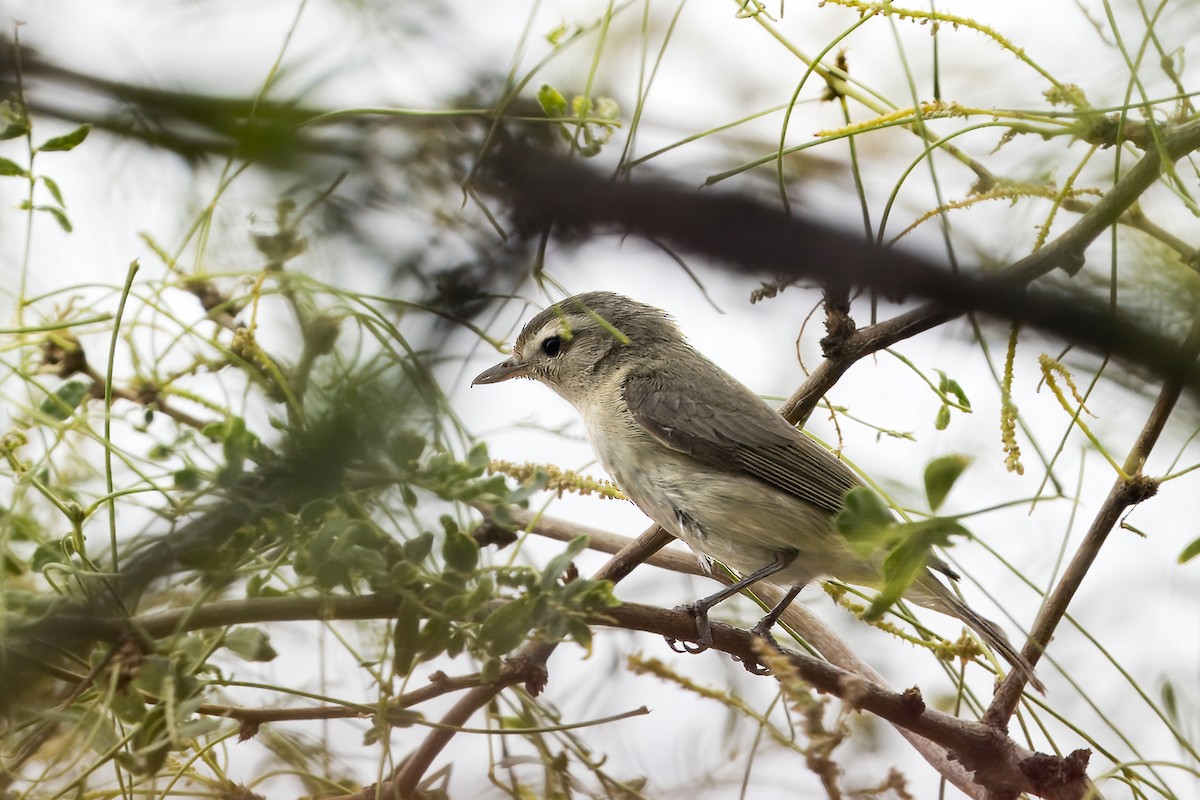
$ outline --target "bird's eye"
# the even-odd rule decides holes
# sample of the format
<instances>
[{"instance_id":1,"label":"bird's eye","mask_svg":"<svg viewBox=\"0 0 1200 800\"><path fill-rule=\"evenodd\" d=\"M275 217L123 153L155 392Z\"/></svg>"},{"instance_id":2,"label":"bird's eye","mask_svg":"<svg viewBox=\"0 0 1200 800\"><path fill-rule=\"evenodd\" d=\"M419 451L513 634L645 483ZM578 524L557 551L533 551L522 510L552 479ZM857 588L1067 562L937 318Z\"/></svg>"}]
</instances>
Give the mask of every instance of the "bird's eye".
<instances>
[{"instance_id":1,"label":"bird's eye","mask_svg":"<svg viewBox=\"0 0 1200 800\"><path fill-rule=\"evenodd\" d=\"M546 355L553 358L559 355L562 350L562 340L560 336L551 336L542 342L541 349Z\"/></svg>"}]
</instances>

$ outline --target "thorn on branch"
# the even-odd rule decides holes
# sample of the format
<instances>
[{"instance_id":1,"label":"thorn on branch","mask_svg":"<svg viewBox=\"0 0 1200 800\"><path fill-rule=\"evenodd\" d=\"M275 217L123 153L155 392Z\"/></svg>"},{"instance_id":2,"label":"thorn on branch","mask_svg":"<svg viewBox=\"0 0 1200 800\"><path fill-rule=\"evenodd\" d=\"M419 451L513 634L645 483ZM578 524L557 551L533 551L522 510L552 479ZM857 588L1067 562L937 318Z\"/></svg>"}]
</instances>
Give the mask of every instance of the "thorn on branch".
<instances>
[{"instance_id":1,"label":"thorn on branch","mask_svg":"<svg viewBox=\"0 0 1200 800\"><path fill-rule=\"evenodd\" d=\"M548 670L544 659L529 657L516 656L506 662L505 667L511 671L509 675L501 678L501 683L508 685L516 683L523 683L526 690L531 696L536 697L544 690L548 682Z\"/></svg>"},{"instance_id":2,"label":"thorn on branch","mask_svg":"<svg viewBox=\"0 0 1200 800\"><path fill-rule=\"evenodd\" d=\"M1037 790L1037 795L1045 797L1066 797L1085 796L1081 791L1073 794L1072 789L1077 787L1082 791L1087 781L1087 768L1091 753L1090 749L1078 749L1064 757L1060 757L1037 753L1023 760L1020 764L1020 770L1030 781Z\"/></svg>"},{"instance_id":3,"label":"thorn on branch","mask_svg":"<svg viewBox=\"0 0 1200 800\"><path fill-rule=\"evenodd\" d=\"M48 368L59 378L66 379L78 374L90 374L90 369L82 345L71 331L64 329L47 336L42 345L42 366Z\"/></svg>"},{"instance_id":4,"label":"thorn on branch","mask_svg":"<svg viewBox=\"0 0 1200 800\"><path fill-rule=\"evenodd\" d=\"M912 716L917 717L924 713L926 706L921 693L918 687L914 686L903 691L901 697L906 712Z\"/></svg>"},{"instance_id":5,"label":"thorn on branch","mask_svg":"<svg viewBox=\"0 0 1200 800\"><path fill-rule=\"evenodd\" d=\"M1156 495L1160 483L1158 479L1143 475L1137 475L1125 484L1121 491L1120 501L1127 506L1133 506L1145 501Z\"/></svg>"},{"instance_id":6,"label":"thorn on branch","mask_svg":"<svg viewBox=\"0 0 1200 800\"><path fill-rule=\"evenodd\" d=\"M257 722L243 721L239 728L237 739L239 743L244 742L257 736L261 725Z\"/></svg>"},{"instance_id":7,"label":"thorn on branch","mask_svg":"<svg viewBox=\"0 0 1200 800\"><path fill-rule=\"evenodd\" d=\"M850 315L850 296L847 287L828 288L824 291L824 303L826 314L825 327L828 334L819 341L823 355L827 358L837 358L845 352L847 343L857 330L856 324Z\"/></svg>"},{"instance_id":8,"label":"thorn on branch","mask_svg":"<svg viewBox=\"0 0 1200 800\"><path fill-rule=\"evenodd\" d=\"M1074 276L1085 266L1086 260L1082 249L1074 249L1063 254L1060 264L1061 269L1071 276Z\"/></svg>"},{"instance_id":9,"label":"thorn on branch","mask_svg":"<svg viewBox=\"0 0 1200 800\"><path fill-rule=\"evenodd\" d=\"M514 531L503 528L489 518L485 518L470 534L480 547L494 545L501 550L518 540L518 536Z\"/></svg>"}]
</instances>

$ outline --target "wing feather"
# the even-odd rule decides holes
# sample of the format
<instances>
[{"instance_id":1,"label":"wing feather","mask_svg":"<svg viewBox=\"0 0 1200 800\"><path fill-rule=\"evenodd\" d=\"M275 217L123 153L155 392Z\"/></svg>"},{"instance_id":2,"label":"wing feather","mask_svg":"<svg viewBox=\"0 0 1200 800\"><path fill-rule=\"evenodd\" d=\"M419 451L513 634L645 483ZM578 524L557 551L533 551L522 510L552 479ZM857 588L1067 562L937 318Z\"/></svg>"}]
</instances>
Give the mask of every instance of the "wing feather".
<instances>
[{"instance_id":1,"label":"wing feather","mask_svg":"<svg viewBox=\"0 0 1200 800\"><path fill-rule=\"evenodd\" d=\"M805 436L750 391L710 361L694 351L685 359L670 361L654 371L633 371L625 378L624 399L635 419L648 433L665 446L692 457L709 466L741 472L833 514L842 509L844 494L861 483L839 459ZM698 386L703 386L703 399L695 395ZM688 364L687 374L680 368L680 362Z\"/></svg>"}]
</instances>

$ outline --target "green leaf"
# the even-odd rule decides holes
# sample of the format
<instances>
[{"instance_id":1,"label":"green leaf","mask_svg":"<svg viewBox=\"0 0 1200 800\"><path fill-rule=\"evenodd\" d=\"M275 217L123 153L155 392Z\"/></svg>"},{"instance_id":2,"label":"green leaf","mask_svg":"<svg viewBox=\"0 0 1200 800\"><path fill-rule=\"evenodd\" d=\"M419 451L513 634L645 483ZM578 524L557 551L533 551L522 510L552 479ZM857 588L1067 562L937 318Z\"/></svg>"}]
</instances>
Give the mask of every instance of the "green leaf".
<instances>
[{"instance_id":1,"label":"green leaf","mask_svg":"<svg viewBox=\"0 0 1200 800\"><path fill-rule=\"evenodd\" d=\"M464 614L472 615L482 609L484 605L495 597L496 587L490 575L482 574L477 580L476 584L466 596Z\"/></svg>"},{"instance_id":2,"label":"green leaf","mask_svg":"<svg viewBox=\"0 0 1200 800\"><path fill-rule=\"evenodd\" d=\"M134 730L129 749L117 753L117 760L126 769L138 775L152 775L162 768L170 751L169 727L166 722L167 708L166 704L159 704L149 710L141 725Z\"/></svg>"},{"instance_id":3,"label":"green leaf","mask_svg":"<svg viewBox=\"0 0 1200 800\"><path fill-rule=\"evenodd\" d=\"M173 474L174 487L186 491L193 490L199 486L200 480L200 473L198 469L191 466L176 470Z\"/></svg>"},{"instance_id":4,"label":"green leaf","mask_svg":"<svg viewBox=\"0 0 1200 800\"><path fill-rule=\"evenodd\" d=\"M548 118L561 118L566 116L568 105L564 96L548 84L542 84L537 93L537 101Z\"/></svg>"},{"instance_id":5,"label":"green leaf","mask_svg":"<svg viewBox=\"0 0 1200 800\"><path fill-rule=\"evenodd\" d=\"M948 426L951 419L950 406L945 404L944 404L939 407L935 420L935 429L940 430L945 430Z\"/></svg>"},{"instance_id":6,"label":"green leaf","mask_svg":"<svg viewBox=\"0 0 1200 800\"><path fill-rule=\"evenodd\" d=\"M911 585L922 576L935 546L950 546L953 535L969 535L962 525L950 518L932 518L925 521L894 526L900 540L883 562L884 585L863 617L870 621L878 619L898 600L903 596Z\"/></svg>"},{"instance_id":7,"label":"green leaf","mask_svg":"<svg viewBox=\"0 0 1200 800\"><path fill-rule=\"evenodd\" d=\"M51 395L45 398L40 405L40 411L54 419L66 421L90 394L91 381L72 380L64 383Z\"/></svg>"},{"instance_id":8,"label":"green leaf","mask_svg":"<svg viewBox=\"0 0 1200 800\"><path fill-rule=\"evenodd\" d=\"M389 571L388 578L389 583L394 587L410 587L422 583L423 579L423 575L421 571L408 562L401 561L393 565Z\"/></svg>"},{"instance_id":9,"label":"green leaf","mask_svg":"<svg viewBox=\"0 0 1200 800\"><path fill-rule=\"evenodd\" d=\"M944 501L954 484L972 462L972 458L959 454L951 454L933 460L927 466L924 473L924 482L927 499L931 510L937 511Z\"/></svg>"},{"instance_id":10,"label":"green leaf","mask_svg":"<svg viewBox=\"0 0 1200 800\"><path fill-rule=\"evenodd\" d=\"M60 207L65 207L65 203L60 188L54 180L47 176L41 176L40 179L44 184Z\"/></svg>"},{"instance_id":11,"label":"green leaf","mask_svg":"<svg viewBox=\"0 0 1200 800\"><path fill-rule=\"evenodd\" d=\"M971 406L970 402L964 391L956 380L951 379L947 383L947 390L954 395L960 405L969 410Z\"/></svg>"},{"instance_id":12,"label":"green leaf","mask_svg":"<svg viewBox=\"0 0 1200 800\"><path fill-rule=\"evenodd\" d=\"M586 548L589 538L585 535L581 535L574 538L568 545L566 550L550 560L542 572L540 582L541 588L548 590L554 587L571 562Z\"/></svg>"},{"instance_id":13,"label":"green leaf","mask_svg":"<svg viewBox=\"0 0 1200 800\"><path fill-rule=\"evenodd\" d=\"M0 119L3 123L0 127L0 140L7 140L19 137L28 133L30 129L28 116L25 109L8 100L0 101Z\"/></svg>"},{"instance_id":14,"label":"green leaf","mask_svg":"<svg viewBox=\"0 0 1200 800\"><path fill-rule=\"evenodd\" d=\"M485 660L480 671L480 679L484 684L493 683L499 678L502 663L500 658L492 657Z\"/></svg>"},{"instance_id":15,"label":"green leaf","mask_svg":"<svg viewBox=\"0 0 1200 800\"><path fill-rule=\"evenodd\" d=\"M418 642L419 646L418 660L423 661L442 655L448 650L454 630L445 618L431 618L426 621L421 630Z\"/></svg>"},{"instance_id":16,"label":"green leaf","mask_svg":"<svg viewBox=\"0 0 1200 800\"><path fill-rule=\"evenodd\" d=\"M262 574L258 573L250 576L246 582L246 597L251 598L260 596L264 587L269 579Z\"/></svg>"},{"instance_id":17,"label":"green leaf","mask_svg":"<svg viewBox=\"0 0 1200 800\"><path fill-rule=\"evenodd\" d=\"M1181 721L1179 713L1177 697L1173 684L1170 680L1166 680L1163 685L1161 690L1162 704L1165 712L1170 720L1179 726Z\"/></svg>"},{"instance_id":18,"label":"green leaf","mask_svg":"<svg viewBox=\"0 0 1200 800\"><path fill-rule=\"evenodd\" d=\"M582 619L574 618L568 621L568 629L570 637L578 644L587 651L587 656L590 656L592 651L592 632L590 626L585 623Z\"/></svg>"},{"instance_id":19,"label":"green leaf","mask_svg":"<svg viewBox=\"0 0 1200 800\"><path fill-rule=\"evenodd\" d=\"M434 536L432 532L426 531L404 543L404 552L405 558L414 562L421 562L431 553L434 540Z\"/></svg>"},{"instance_id":20,"label":"green leaf","mask_svg":"<svg viewBox=\"0 0 1200 800\"><path fill-rule=\"evenodd\" d=\"M837 514L834 521L837 528L851 545L855 552L864 557L885 546L894 536L895 521L890 511L877 494L865 487L857 487L849 492L846 496L843 509Z\"/></svg>"},{"instance_id":21,"label":"green leaf","mask_svg":"<svg viewBox=\"0 0 1200 800\"><path fill-rule=\"evenodd\" d=\"M28 564L9 549L5 547L0 549L0 571L9 576L19 576L27 572L29 568Z\"/></svg>"},{"instance_id":22,"label":"green leaf","mask_svg":"<svg viewBox=\"0 0 1200 800\"><path fill-rule=\"evenodd\" d=\"M421 610L419 605L413 598L405 597L401 602L397 611L393 632L393 667L396 674L402 676L409 675L415 662L419 646L419 631L421 620Z\"/></svg>"},{"instance_id":23,"label":"green leaf","mask_svg":"<svg viewBox=\"0 0 1200 800\"><path fill-rule=\"evenodd\" d=\"M299 515L301 521L306 525L315 527L320 525L336 515L340 514L340 510L335 503L325 498L321 498L307 503L301 507ZM223 430L220 423L210 423L203 432L212 438L216 438L209 430L215 426L217 430Z\"/></svg>"},{"instance_id":24,"label":"green leaf","mask_svg":"<svg viewBox=\"0 0 1200 800\"><path fill-rule=\"evenodd\" d=\"M59 225L65 232L70 233L73 231L73 227L64 210L56 206L48 205L36 205L34 210L42 211L51 214Z\"/></svg>"},{"instance_id":25,"label":"green leaf","mask_svg":"<svg viewBox=\"0 0 1200 800\"><path fill-rule=\"evenodd\" d=\"M481 442L473 446L469 452L465 463L469 469L472 477L476 477L483 474L487 467L490 461L487 448L486 443Z\"/></svg>"},{"instance_id":26,"label":"green leaf","mask_svg":"<svg viewBox=\"0 0 1200 800\"><path fill-rule=\"evenodd\" d=\"M86 124L66 134L49 139L36 149L40 152L69 151L75 148L87 138L91 128L91 124Z\"/></svg>"},{"instance_id":27,"label":"green leaf","mask_svg":"<svg viewBox=\"0 0 1200 800\"><path fill-rule=\"evenodd\" d=\"M472 571L477 564L479 551L478 546L472 538L460 532L447 536L443 546L443 557L448 568L456 572L465 573Z\"/></svg>"},{"instance_id":28,"label":"green leaf","mask_svg":"<svg viewBox=\"0 0 1200 800\"><path fill-rule=\"evenodd\" d=\"M500 606L487 617L480 627L479 634L481 640L491 645L491 652L501 654L509 652L524 640L527 632L534 627L533 612L533 600L528 594Z\"/></svg>"},{"instance_id":29,"label":"green leaf","mask_svg":"<svg viewBox=\"0 0 1200 800\"><path fill-rule=\"evenodd\" d=\"M418 433L410 429L404 429L391 436L389 443L389 454L394 464L409 471L413 469L423 453L427 445L425 438Z\"/></svg>"},{"instance_id":30,"label":"green leaf","mask_svg":"<svg viewBox=\"0 0 1200 800\"><path fill-rule=\"evenodd\" d=\"M5 158L0 158L0 176L16 176L25 177L29 174L25 169L15 162Z\"/></svg>"},{"instance_id":31,"label":"green leaf","mask_svg":"<svg viewBox=\"0 0 1200 800\"><path fill-rule=\"evenodd\" d=\"M106 754L115 748L120 742L120 737L117 733L115 725L111 718L91 708L84 708L74 706L62 716L68 718L77 714L77 721L78 731L91 748L97 753Z\"/></svg>"},{"instance_id":32,"label":"green leaf","mask_svg":"<svg viewBox=\"0 0 1200 800\"><path fill-rule=\"evenodd\" d=\"M7 528L10 541L35 542L40 541L41 525L31 517L0 508L0 524Z\"/></svg>"},{"instance_id":33,"label":"green leaf","mask_svg":"<svg viewBox=\"0 0 1200 800\"><path fill-rule=\"evenodd\" d=\"M1200 538L1197 538L1187 545L1178 557L1178 563L1183 564L1200 555Z\"/></svg>"},{"instance_id":34,"label":"green leaf","mask_svg":"<svg viewBox=\"0 0 1200 800\"><path fill-rule=\"evenodd\" d=\"M65 555L61 546L57 543L40 544L35 550L31 558L30 568L36 572L42 572L49 564L68 564L70 559Z\"/></svg>"},{"instance_id":35,"label":"green leaf","mask_svg":"<svg viewBox=\"0 0 1200 800\"><path fill-rule=\"evenodd\" d=\"M232 630L225 635L222 645L244 660L252 662L268 662L274 660L278 655L270 643L268 635L261 629L250 627L239 627Z\"/></svg>"},{"instance_id":36,"label":"green leaf","mask_svg":"<svg viewBox=\"0 0 1200 800\"><path fill-rule=\"evenodd\" d=\"M217 482L222 485L229 485L244 471L244 463L247 459L255 461L263 457L265 449L257 436L246 427L245 420L238 416L231 416L224 420L208 424L201 430L202 434L211 439L222 443L226 464L218 471Z\"/></svg>"},{"instance_id":37,"label":"green leaf","mask_svg":"<svg viewBox=\"0 0 1200 800\"><path fill-rule=\"evenodd\" d=\"M479 548L476 542L471 537L460 531L450 518L445 516L441 519L446 529L446 537L443 545L442 554L447 567L455 572L466 573L472 571L478 563Z\"/></svg>"}]
</instances>

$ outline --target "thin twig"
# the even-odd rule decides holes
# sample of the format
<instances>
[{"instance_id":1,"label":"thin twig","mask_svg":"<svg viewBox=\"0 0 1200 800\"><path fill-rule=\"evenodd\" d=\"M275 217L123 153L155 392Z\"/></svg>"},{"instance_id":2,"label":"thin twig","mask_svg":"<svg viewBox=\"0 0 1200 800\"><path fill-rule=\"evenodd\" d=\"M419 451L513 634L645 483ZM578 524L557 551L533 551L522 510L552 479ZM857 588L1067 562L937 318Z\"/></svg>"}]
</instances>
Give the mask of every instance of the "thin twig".
<instances>
[{"instance_id":1,"label":"thin twig","mask_svg":"<svg viewBox=\"0 0 1200 800\"><path fill-rule=\"evenodd\" d=\"M1127 508L1152 496L1157 488L1157 482L1140 475L1140 471L1162 431L1182 392L1182 379L1169 379L1163 386L1148 419L1130 451L1123 468L1125 473L1134 477L1129 480L1117 479L1063 575L1046 600L1030 632L1023 654L1031 665L1037 662L1111 531ZM1024 687L1024 679L1013 670L1003 681L984 717L985 722L1001 728L1006 727ZM1184 351L1192 354L1193 359L1200 350L1200 318L1194 323L1184 346Z\"/></svg>"},{"instance_id":2,"label":"thin twig","mask_svg":"<svg viewBox=\"0 0 1200 800\"><path fill-rule=\"evenodd\" d=\"M847 643L839 637L822 621L801 603L792 603L779 620L829 661L842 668L861 675L881 686L887 686L886 680L868 664L859 659ZM589 549L609 553L619 552L631 543L629 538L600 529L522 510L510 510L509 514L522 526L537 534L554 540L568 542L580 535L589 536ZM949 759L944 748L897 724L896 729L926 762L955 786L970 797L982 798L981 789L959 763ZM720 572L708 573L701 568L698 560L689 554L678 550L662 550L645 559L646 564L680 573L708 577L727 584L732 582L731 578ZM756 595L770 608L782 599L782 591L769 585L755 588Z\"/></svg>"},{"instance_id":3,"label":"thin twig","mask_svg":"<svg viewBox=\"0 0 1200 800\"><path fill-rule=\"evenodd\" d=\"M406 798L413 796L421 779L437 756L453 736L453 728L463 726L470 717L489 703L505 688L523 682L534 696L540 692L546 680L546 661L556 648L554 644L531 642L523 646L505 666L512 665L509 675L504 672L496 682L469 691L440 721L449 728L433 730L410 757L399 767L390 781L380 788L379 796ZM640 563L667 543L672 538L657 526L652 526L635 541L612 557L593 577L598 580L620 581ZM374 789L367 789L361 796L361 800L369 800L377 795Z\"/></svg>"},{"instance_id":4,"label":"thin twig","mask_svg":"<svg viewBox=\"0 0 1200 800\"><path fill-rule=\"evenodd\" d=\"M1001 271L996 275L1017 284L1032 282L1064 264L1081 263L1082 253L1099 235L1125 213L1158 178L1167 166L1200 146L1200 122L1192 122L1178 127L1165 136L1165 163L1159 150L1151 149L1096 203L1089 206L1087 211L1066 231L1049 244ZM781 408L781 413L794 424L807 418L818 402L856 361L909 337L947 322L959 315L933 303L860 330L844 342L836 357L824 360Z\"/></svg>"}]
</instances>

